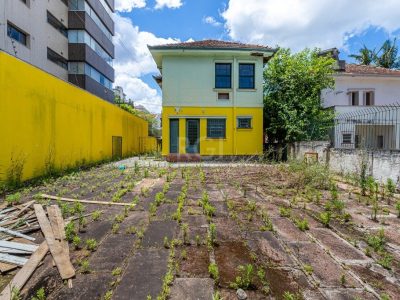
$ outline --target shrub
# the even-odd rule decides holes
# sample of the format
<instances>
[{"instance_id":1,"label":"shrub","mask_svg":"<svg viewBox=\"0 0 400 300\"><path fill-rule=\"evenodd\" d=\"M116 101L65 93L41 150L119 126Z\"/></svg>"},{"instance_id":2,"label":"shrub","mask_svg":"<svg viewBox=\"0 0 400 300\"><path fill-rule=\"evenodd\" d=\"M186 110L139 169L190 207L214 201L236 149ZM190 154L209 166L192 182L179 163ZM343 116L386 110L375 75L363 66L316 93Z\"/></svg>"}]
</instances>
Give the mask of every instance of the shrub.
<instances>
[{"instance_id":1,"label":"shrub","mask_svg":"<svg viewBox=\"0 0 400 300\"><path fill-rule=\"evenodd\" d=\"M209 245L212 246L216 244L216 225L213 223L212 222L209 226L209 234L208 232Z\"/></svg>"},{"instance_id":2,"label":"shrub","mask_svg":"<svg viewBox=\"0 0 400 300\"><path fill-rule=\"evenodd\" d=\"M297 227L302 231L310 230L309 229L309 227L307 219L302 219L304 220L299 219L295 219L294 221Z\"/></svg>"},{"instance_id":3,"label":"shrub","mask_svg":"<svg viewBox=\"0 0 400 300\"><path fill-rule=\"evenodd\" d=\"M395 206L396 209L398 213L398 218L400 218L400 201L398 201Z\"/></svg>"},{"instance_id":4,"label":"shrub","mask_svg":"<svg viewBox=\"0 0 400 300\"><path fill-rule=\"evenodd\" d=\"M122 274L122 268L120 267L118 267L113 270L112 271L112 275L114 276L118 276Z\"/></svg>"},{"instance_id":5,"label":"shrub","mask_svg":"<svg viewBox=\"0 0 400 300\"><path fill-rule=\"evenodd\" d=\"M69 222L65 227L65 232L67 241L72 242L75 235L76 235L76 231L74 222Z\"/></svg>"},{"instance_id":6,"label":"shrub","mask_svg":"<svg viewBox=\"0 0 400 300\"><path fill-rule=\"evenodd\" d=\"M311 275L313 272L313 267L310 265L307 264L303 266L304 270L306 273L306 274Z\"/></svg>"},{"instance_id":7,"label":"shrub","mask_svg":"<svg viewBox=\"0 0 400 300\"><path fill-rule=\"evenodd\" d=\"M15 205L19 204L21 200L21 193L17 192L17 193L9 195L7 195L5 201L6 201L8 206Z\"/></svg>"},{"instance_id":8,"label":"shrub","mask_svg":"<svg viewBox=\"0 0 400 300\"><path fill-rule=\"evenodd\" d=\"M279 208L279 212L281 217L290 217L291 215L291 210L290 208L280 207Z\"/></svg>"},{"instance_id":9,"label":"shrub","mask_svg":"<svg viewBox=\"0 0 400 300\"><path fill-rule=\"evenodd\" d=\"M331 177L331 173L328 167L324 165L318 163L308 164L307 162L294 160L289 163L288 171L291 173L293 172L295 176L291 175L291 185L297 188L297 189L301 189L307 186L316 189L327 189L330 187L329 184Z\"/></svg>"},{"instance_id":10,"label":"shrub","mask_svg":"<svg viewBox=\"0 0 400 300\"><path fill-rule=\"evenodd\" d=\"M84 260L80 262L81 270L80 268L81 273L86 274L90 273L91 272L90 269L90 265L88 260Z\"/></svg>"},{"instance_id":11,"label":"shrub","mask_svg":"<svg viewBox=\"0 0 400 300\"><path fill-rule=\"evenodd\" d=\"M386 269L390 270L391 268L391 264L393 260L393 256L385 252L381 257L378 261L377 259L378 264L380 265Z\"/></svg>"},{"instance_id":12,"label":"shrub","mask_svg":"<svg viewBox=\"0 0 400 300\"><path fill-rule=\"evenodd\" d=\"M214 263L210 263L209 268L208 266L208 271L210 275L211 279L212 277L217 284L219 280L219 273L218 266Z\"/></svg>"},{"instance_id":13,"label":"shrub","mask_svg":"<svg viewBox=\"0 0 400 300\"><path fill-rule=\"evenodd\" d=\"M101 214L102 216L102 212L101 210L97 210L93 212L92 215L92 219L93 221L97 221L100 220Z\"/></svg>"},{"instance_id":14,"label":"shrub","mask_svg":"<svg viewBox=\"0 0 400 300\"><path fill-rule=\"evenodd\" d=\"M254 281L254 269L253 265L249 264L245 265L246 266L241 265L237 268L239 275L235 277L235 282L231 283L231 287L236 289L240 288L245 289L253 288L254 286L253 279Z\"/></svg>"},{"instance_id":15,"label":"shrub","mask_svg":"<svg viewBox=\"0 0 400 300\"><path fill-rule=\"evenodd\" d=\"M372 247L375 252L380 252L384 250L385 241L385 237L383 228L381 228L378 233L377 235L371 235L367 236L367 244L371 247Z\"/></svg>"},{"instance_id":16,"label":"shrub","mask_svg":"<svg viewBox=\"0 0 400 300\"><path fill-rule=\"evenodd\" d=\"M330 212L322 212L321 214L320 212L319 218L321 222L325 227L329 227L329 223L330 223L331 216Z\"/></svg>"},{"instance_id":17,"label":"shrub","mask_svg":"<svg viewBox=\"0 0 400 300\"><path fill-rule=\"evenodd\" d=\"M77 235L76 234L73 238L72 242L75 249L79 249L80 247L81 242L81 238Z\"/></svg>"},{"instance_id":18,"label":"shrub","mask_svg":"<svg viewBox=\"0 0 400 300\"><path fill-rule=\"evenodd\" d=\"M87 250L92 251L92 252L96 250L98 245L97 241L94 239L87 239L86 242L86 246Z\"/></svg>"},{"instance_id":19,"label":"shrub","mask_svg":"<svg viewBox=\"0 0 400 300\"><path fill-rule=\"evenodd\" d=\"M36 295L30 299L33 300L46 300L45 290L43 287L41 288L40 289L36 291Z\"/></svg>"}]
</instances>

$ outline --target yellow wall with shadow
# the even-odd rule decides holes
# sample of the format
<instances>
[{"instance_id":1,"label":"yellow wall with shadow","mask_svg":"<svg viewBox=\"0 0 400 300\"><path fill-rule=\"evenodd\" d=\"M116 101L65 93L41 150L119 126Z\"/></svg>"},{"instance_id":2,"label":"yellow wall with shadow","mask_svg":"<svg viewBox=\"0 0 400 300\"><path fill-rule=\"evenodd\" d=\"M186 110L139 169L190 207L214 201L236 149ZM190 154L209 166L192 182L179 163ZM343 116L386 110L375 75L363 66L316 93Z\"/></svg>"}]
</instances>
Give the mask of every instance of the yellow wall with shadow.
<instances>
[{"instance_id":1,"label":"yellow wall with shadow","mask_svg":"<svg viewBox=\"0 0 400 300\"><path fill-rule=\"evenodd\" d=\"M51 168L64 169L87 163L93 163L112 158L113 154L113 136L122 137L122 156L126 156L156 150L156 139L148 136L148 123L144 120L129 113L75 86L57 78L31 65L0 51L0 181L16 174L22 169L21 179L25 180L43 175Z\"/></svg>"}]
</instances>

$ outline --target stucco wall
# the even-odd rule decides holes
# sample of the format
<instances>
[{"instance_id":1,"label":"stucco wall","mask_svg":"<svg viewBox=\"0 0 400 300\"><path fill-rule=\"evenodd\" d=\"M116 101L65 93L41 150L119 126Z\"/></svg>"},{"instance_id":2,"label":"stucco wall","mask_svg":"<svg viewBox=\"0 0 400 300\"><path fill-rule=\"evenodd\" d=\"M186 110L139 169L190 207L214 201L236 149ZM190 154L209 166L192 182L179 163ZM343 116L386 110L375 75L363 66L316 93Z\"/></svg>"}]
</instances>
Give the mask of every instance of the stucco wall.
<instances>
[{"instance_id":1,"label":"stucco wall","mask_svg":"<svg viewBox=\"0 0 400 300\"><path fill-rule=\"evenodd\" d=\"M263 57L253 57L249 55L241 55L229 56L220 53L220 55L198 56L167 56L163 57L162 65L163 83L163 106L210 107L228 107L232 106L243 107L263 107ZM232 88L227 90L219 90L220 92L230 92L230 100L217 100L217 96L218 90L215 90L215 63L222 62L232 63ZM255 63L255 90L242 90L238 89L238 63Z\"/></svg>"},{"instance_id":2,"label":"stucco wall","mask_svg":"<svg viewBox=\"0 0 400 300\"><path fill-rule=\"evenodd\" d=\"M371 151L365 152L361 150L349 149L339 149L329 148L329 142L299 142L290 146L290 154L292 158L303 160L306 152L314 152L319 153L319 161L322 163L328 163L331 170L344 174L349 173L359 173L363 155L367 157L369 174L377 180L385 182L389 177L400 185L400 151ZM325 155L320 155L322 153Z\"/></svg>"},{"instance_id":3,"label":"stucco wall","mask_svg":"<svg viewBox=\"0 0 400 300\"><path fill-rule=\"evenodd\" d=\"M357 76L358 77L344 76L335 76L335 86L334 90L329 90L323 91L323 102L325 107L328 107L342 105L350 105L348 91L351 90L360 90L360 105L362 105L362 90L371 90L375 91L375 105L382 105L391 104L400 101L400 77Z\"/></svg>"},{"instance_id":4,"label":"stucco wall","mask_svg":"<svg viewBox=\"0 0 400 300\"><path fill-rule=\"evenodd\" d=\"M47 10L51 12L55 17L67 27L68 15L68 8L61 0L54 0L38 1L28 0L26 4L21 1L11 0L0 0L0 49L1 49L54 75L67 81L68 79L68 71L47 59L47 47L49 47L63 57L68 60L68 39L47 22ZM28 34L28 43L26 46L14 41L7 36L7 22L10 22Z\"/></svg>"},{"instance_id":5,"label":"stucco wall","mask_svg":"<svg viewBox=\"0 0 400 300\"><path fill-rule=\"evenodd\" d=\"M122 156L154 150L156 145L155 139L148 136L148 123L144 120L133 115L89 93L9 55L0 51L0 159L0 179L4 179L17 163L23 163L22 179L28 179L42 175L46 170L46 166L61 169L72 167L78 164L100 161L112 157L112 136L122 137Z\"/></svg>"}]
</instances>

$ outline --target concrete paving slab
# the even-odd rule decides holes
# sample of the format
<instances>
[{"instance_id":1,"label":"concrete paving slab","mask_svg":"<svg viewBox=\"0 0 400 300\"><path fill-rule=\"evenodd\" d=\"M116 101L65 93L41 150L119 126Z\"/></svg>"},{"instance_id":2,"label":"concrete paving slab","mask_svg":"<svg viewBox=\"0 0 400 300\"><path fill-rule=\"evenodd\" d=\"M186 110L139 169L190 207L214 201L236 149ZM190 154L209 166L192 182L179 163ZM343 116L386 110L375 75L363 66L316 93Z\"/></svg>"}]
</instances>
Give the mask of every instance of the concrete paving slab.
<instances>
[{"instance_id":1,"label":"concrete paving slab","mask_svg":"<svg viewBox=\"0 0 400 300\"><path fill-rule=\"evenodd\" d=\"M212 300L214 281L209 278L176 278L171 289L170 299L173 300L191 299L196 300Z\"/></svg>"},{"instance_id":2,"label":"concrete paving slab","mask_svg":"<svg viewBox=\"0 0 400 300\"><path fill-rule=\"evenodd\" d=\"M120 283L113 294L113 300L145 300L149 294L154 300L161 291L163 278L167 270L167 264L169 252L167 249L143 249L138 251L134 257L132 257L122 278Z\"/></svg>"},{"instance_id":3,"label":"concrete paving slab","mask_svg":"<svg viewBox=\"0 0 400 300\"><path fill-rule=\"evenodd\" d=\"M178 232L178 227L176 222L171 220L165 220L163 221L155 221L151 222L143 238L142 242L142 246L146 248L151 247L163 247L164 237L167 237L169 241L174 238Z\"/></svg>"}]
</instances>

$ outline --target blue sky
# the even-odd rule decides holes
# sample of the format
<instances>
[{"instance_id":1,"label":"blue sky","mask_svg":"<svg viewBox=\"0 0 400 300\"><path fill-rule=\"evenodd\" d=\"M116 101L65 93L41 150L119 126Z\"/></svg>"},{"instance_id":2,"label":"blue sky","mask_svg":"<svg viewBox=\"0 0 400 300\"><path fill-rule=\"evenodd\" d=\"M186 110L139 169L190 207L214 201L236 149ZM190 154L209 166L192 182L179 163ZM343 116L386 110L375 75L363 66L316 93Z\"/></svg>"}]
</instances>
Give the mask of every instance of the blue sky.
<instances>
[{"instance_id":1,"label":"blue sky","mask_svg":"<svg viewBox=\"0 0 400 300\"><path fill-rule=\"evenodd\" d=\"M365 44L371 48L378 48L387 39L400 35L400 11L398 7L398 0L384 0L378 1L364 0L199 0L116 0L116 58L115 63L117 84L122 86L129 97L139 104L143 104L154 112L160 112L161 92L151 77L158 72L145 45L161 44L188 40L219 39L286 47L291 47L295 52L309 46L323 48L339 47L342 59L352 62L348 55L356 52Z\"/></svg>"}]
</instances>

